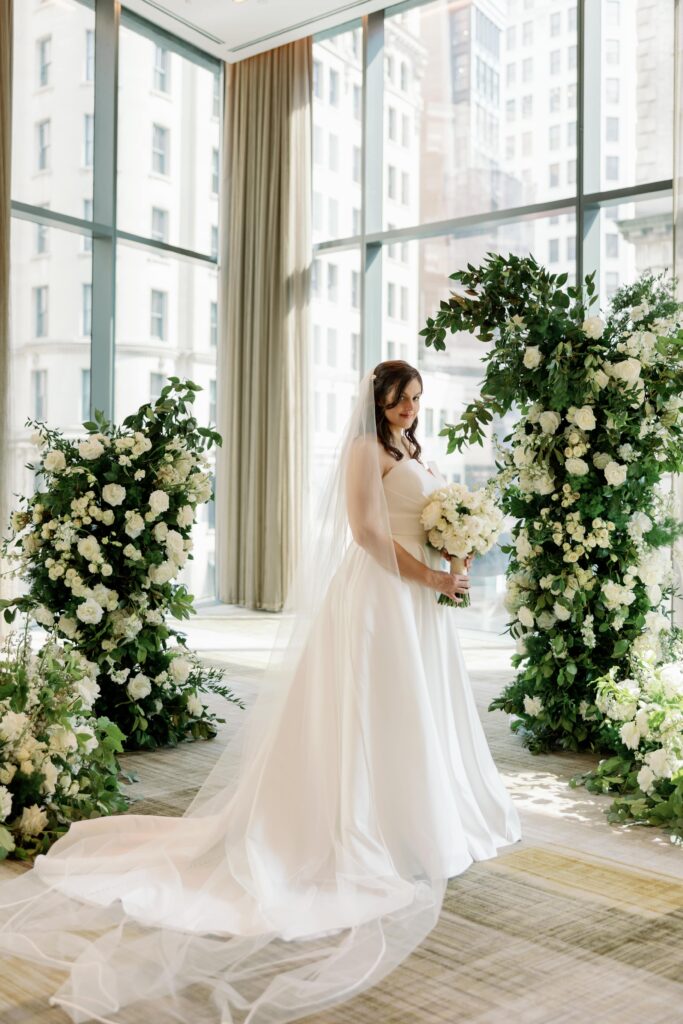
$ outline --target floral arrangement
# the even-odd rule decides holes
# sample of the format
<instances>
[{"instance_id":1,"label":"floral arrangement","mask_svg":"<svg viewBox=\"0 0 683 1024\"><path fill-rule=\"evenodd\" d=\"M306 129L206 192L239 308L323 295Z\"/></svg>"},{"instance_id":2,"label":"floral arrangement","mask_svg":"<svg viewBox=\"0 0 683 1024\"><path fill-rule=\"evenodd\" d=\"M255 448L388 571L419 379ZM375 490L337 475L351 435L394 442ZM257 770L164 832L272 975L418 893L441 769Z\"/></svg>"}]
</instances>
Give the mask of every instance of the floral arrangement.
<instances>
[{"instance_id":1,"label":"floral arrangement","mask_svg":"<svg viewBox=\"0 0 683 1024\"><path fill-rule=\"evenodd\" d=\"M190 409L199 386L172 376L154 405L144 405L119 428L99 414L84 426L88 432L82 440L72 440L40 423L29 420L40 455L36 464L29 467L40 472L40 488L11 517L12 532L4 545L5 554L16 559L15 573L27 584L27 594L1 603L10 622L18 610L27 613L54 636L69 641L90 662L97 665L99 692L95 709L115 722L125 735L127 748L150 748L184 739L214 736L219 719L209 711L198 694L213 691L242 706L229 689L221 685L222 671L204 667L186 648L183 635L168 625L167 617L186 618L193 612L191 593L173 581L192 554L191 530L198 506L212 496L206 449L222 440L215 431L199 426Z\"/></svg>"},{"instance_id":2,"label":"floral arrangement","mask_svg":"<svg viewBox=\"0 0 683 1024\"><path fill-rule=\"evenodd\" d=\"M500 448L497 480L504 510L516 520L509 552L507 605L518 647L513 659L517 677L491 705L515 716L512 726L534 753L551 747L603 749L607 740L595 704L597 684L611 669L631 676L631 662L648 650L658 651L662 631L669 625L664 603L671 592L670 552L664 549L681 531L658 485L664 475L683 467L683 345L680 310L667 279L647 275L615 295L605 318L588 314L596 298L592 274L583 287L566 285L567 275L551 275L532 259L489 254L482 266L451 275L460 285L421 332L427 344L443 350L447 332L472 331L487 345L481 396L466 408L459 423L444 427L449 452L483 440L493 421L515 411L519 420Z\"/></svg>"},{"instance_id":3,"label":"floral arrangement","mask_svg":"<svg viewBox=\"0 0 683 1024\"><path fill-rule=\"evenodd\" d=\"M440 551L447 551L450 556L453 570L459 572L465 571L465 559L472 554L486 554L499 537L504 515L497 506L490 488L483 488L473 491L456 482L431 492L421 515L421 522L427 533L429 544ZM438 598L438 603L455 606L456 602L442 593ZM464 594L458 605L466 608L470 603L469 595Z\"/></svg>"},{"instance_id":4,"label":"floral arrangement","mask_svg":"<svg viewBox=\"0 0 683 1024\"><path fill-rule=\"evenodd\" d=\"M38 654L32 654L26 632L7 636L0 650L0 857L25 859L46 850L74 821L123 811L128 802L119 790L117 754L122 750L123 733L109 719L91 714L100 689L96 681L98 666L88 660L70 644L45 643Z\"/></svg>"},{"instance_id":5,"label":"floral arrangement","mask_svg":"<svg viewBox=\"0 0 683 1024\"><path fill-rule=\"evenodd\" d=\"M584 784L590 791L619 793L608 811L610 821L656 825L668 828L676 841L683 844L683 643L680 631L675 631L668 643L669 651L659 663L651 651L638 658L631 678L620 678L615 668L597 682L596 708L604 716L603 729L610 733L608 746L618 751L615 755L600 761L596 770L573 777L572 785Z\"/></svg>"}]
</instances>

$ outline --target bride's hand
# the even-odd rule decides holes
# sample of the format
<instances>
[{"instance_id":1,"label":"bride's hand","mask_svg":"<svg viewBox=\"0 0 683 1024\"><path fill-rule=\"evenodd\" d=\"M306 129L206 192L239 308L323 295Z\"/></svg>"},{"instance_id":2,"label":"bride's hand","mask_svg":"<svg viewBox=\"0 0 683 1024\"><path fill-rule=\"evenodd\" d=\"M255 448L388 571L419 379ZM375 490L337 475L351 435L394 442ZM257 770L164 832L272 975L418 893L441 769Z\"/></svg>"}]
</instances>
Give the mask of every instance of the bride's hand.
<instances>
[{"instance_id":1,"label":"bride's hand","mask_svg":"<svg viewBox=\"0 0 683 1024\"><path fill-rule=\"evenodd\" d=\"M432 580L432 586L437 592L445 595L453 600L457 603L461 603L462 595L469 593L469 577L465 574L435 571Z\"/></svg>"},{"instance_id":2,"label":"bride's hand","mask_svg":"<svg viewBox=\"0 0 683 1024\"><path fill-rule=\"evenodd\" d=\"M467 570L469 570L473 561L474 555L472 554L465 558L464 563ZM446 561L450 561L451 556L448 551L444 547L440 552L442 556Z\"/></svg>"}]
</instances>

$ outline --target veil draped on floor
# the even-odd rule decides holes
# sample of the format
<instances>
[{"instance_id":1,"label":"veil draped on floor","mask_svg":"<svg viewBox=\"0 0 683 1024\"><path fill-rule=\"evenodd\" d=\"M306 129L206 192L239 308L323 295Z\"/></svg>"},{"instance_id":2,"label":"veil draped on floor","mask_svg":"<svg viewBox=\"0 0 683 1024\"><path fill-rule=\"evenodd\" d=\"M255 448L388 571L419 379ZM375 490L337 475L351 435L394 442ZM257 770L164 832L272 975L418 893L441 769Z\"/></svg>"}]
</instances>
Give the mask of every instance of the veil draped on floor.
<instances>
[{"instance_id":1,"label":"veil draped on floor","mask_svg":"<svg viewBox=\"0 0 683 1024\"><path fill-rule=\"evenodd\" d=\"M372 688L363 666L376 636L392 637L403 628L406 599L397 564L380 468L376 429L373 373L366 374L306 541L268 665L259 683L258 696L182 818L129 815L78 822L28 872L0 884L0 955L31 960L54 972L54 1002L76 1022L220 1024L280 1024L307 1016L358 994L380 980L414 950L437 923L447 879L422 870L411 871L377 826L372 802L376 784L387 785L387 777L375 779L382 757L362 746L368 739L363 727ZM353 607L335 588L335 574L345 559L354 559L360 574L368 558L381 565L376 591L365 594L366 608ZM352 772L341 752L351 745L356 753ZM21 971L20 962L5 960L3 967Z\"/></svg>"}]
</instances>

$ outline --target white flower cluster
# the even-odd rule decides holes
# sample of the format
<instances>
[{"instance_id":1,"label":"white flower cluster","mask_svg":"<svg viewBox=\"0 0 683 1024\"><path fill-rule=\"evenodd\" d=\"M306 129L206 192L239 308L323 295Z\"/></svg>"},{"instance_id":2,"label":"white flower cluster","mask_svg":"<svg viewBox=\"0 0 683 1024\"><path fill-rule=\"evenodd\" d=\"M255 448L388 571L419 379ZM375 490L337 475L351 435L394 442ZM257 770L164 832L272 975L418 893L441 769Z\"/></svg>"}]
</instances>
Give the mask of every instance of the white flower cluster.
<instances>
[{"instance_id":1,"label":"white flower cluster","mask_svg":"<svg viewBox=\"0 0 683 1024\"><path fill-rule=\"evenodd\" d=\"M640 765L637 778L639 788L647 795L651 794L660 780L672 779L683 771L683 665L676 663L657 664L656 658L651 652L641 660L635 677L615 682L614 673L600 682L595 704L609 718L620 724L619 734L624 745L635 753L636 760Z\"/></svg>"},{"instance_id":2,"label":"white flower cluster","mask_svg":"<svg viewBox=\"0 0 683 1024\"><path fill-rule=\"evenodd\" d=\"M485 488L470 492L464 485L455 483L439 489L430 494L421 514L421 522L428 536L429 543L438 550L446 549L453 557L465 558L471 554L484 554L492 547L500 533L503 517L489 489Z\"/></svg>"}]
</instances>

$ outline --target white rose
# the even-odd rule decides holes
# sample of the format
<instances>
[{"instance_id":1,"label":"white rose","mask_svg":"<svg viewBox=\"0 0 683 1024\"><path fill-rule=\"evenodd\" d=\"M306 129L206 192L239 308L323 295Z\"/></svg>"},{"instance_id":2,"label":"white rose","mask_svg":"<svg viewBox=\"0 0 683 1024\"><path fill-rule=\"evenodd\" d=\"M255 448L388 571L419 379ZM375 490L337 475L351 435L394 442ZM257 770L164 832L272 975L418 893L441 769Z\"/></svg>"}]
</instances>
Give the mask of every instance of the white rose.
<instances>
[{"instance_id":1,"label":"white rose","mask_svg":"<svg viewBox=\"0 0 683 1024\"><path fill-rule=\"evenodd\" d=\"M607 465L612 461L612 457L608 453L598 452L593 455L592 460L595 467L604 470Z\"/></svg>"},{"instance_id":2,"label":"white rose","mask_svg":"<svg viewBox=\"0 0 683 1024\"><path fill-rule=\"evenodd\" d=\"M44 776L44 780L41 786L41 791L46 795L51 795L55 792L59 774L59 770L55 764L48 758L47 758L40 767L40 773Z\"/></svg>"},{"instance_id":3,"label":"white rose","mask_svg":"<svg viewBox=\"0 0 683 1024\"><path fill-rule=\"evenodd\" d=\"M546 434L554 434L557 430L561 422L561 417L557 412L551 411L546 411L540 414L539 420L542 431Z\"/></svg>"},{"instance_id":4,"label":"white rose","mask_svg":"<svg viewBox=\"0 0 683 1024\"><path fill-rule=\"evenodd\" d=\"M191 505L183 505L177 513L176 522L180 527L187 527L192 525L194 521L194 511Z\"/></svg>"},{"instance_id":5,"label":"white rose","mask_svg":"<svg viewBox=\"0 0 683 1024\"><path fill-rule=\"evenodd\" d=\"M54 616L52 612L43 605L39 605L30 612L35 621L44 626L49 627L54 626Z\"/></svg>"},{"instance_id":6,"label":"white rose","mask_svg":"<svg viewBox=\"0 0 683 1024\"><path fill-rule=\"evenodd\" d=\"M143 518L138 512L129 511L125 513L126 523L124 530L127 535L133 539L135 539L145 529L145 522Z\"/></svg>"},{"instance_id":7,"label":"white rose","mask_svg":"<svg viewBox=\"0 0 683 1024\"><path fill-rule=\"evenodd\" d=\"M587 474L589 468L587 463L583 459L570 457L566 461L565 465L568 472L572 475L579 476L583 476Z\"/></svg>"},{"instance_id":8,"label":"white rose","mask_svg":"<svg viewBox=\"0 0 683 1024\"><path fill-rule=\"evenodd\" d=\"M16 742L21 736L28 726L28 716L24 713L17 713L7 710L0 721L0 738L9 743Z\"/></svg>"},{"instance_id":9,"label":"white rose","mask_svg":"<svg viewBox=\"0 0 683 1024\"><path fill-rule=\"evenodd\" d=\"M590 338L595 340L600 338L603 334L605 325L602 319L597 316L586 318L582 324L582 329L585 335Z\"/></svg>"},{"instance_id":10,"label":"white rose","mask_svg":"<svg viewBox=\"0 0 683 1024\"><path fill-rule=\"evenodd\" d=\"M663 748L659 748L649 752L645 755L646 761L657 778L670 778L672 774L672 768L667 751Z\"/></svg>"},{"instance_id":11,"label":"white rose","mask_svg":"<svg viewBox=\"0 0 683 1024\"><path fill-rule=\"evenodd\" d=\"M47 442L43 435L38 429L31 434L30 439L30 443L38 448Z\"/></svg>"},{"instance_id":12,"label":"white rose","mask_svg":"<svg viewBox=\"0 0 683 1024\"><path fill-rule=\"evenodd\" d=\"M623 484L627 477L627 466L610 460L604 468L604 472L607 483L612 486L619 486Z\"/></svg>"},{"instance_id":13,"label":"white rose","mask_svg":"<svg viewBox=\"0 0 683 1024\"><path fill-rule=\"evenodd\" d=\"M622 741L628 748L633 750L637 749L640 743L641 735L637 725L634 721L624 722L619 731L620 737Z\"/></svg>"},{"instance_id":14,"label":"white rose","mask_svg":"<svg viewBox=\"0 0 683 1024\"><path fill-rule=\"evenodd\" d=\"M142 556L141 552L130 543L123 548L123 552L124 556L134 561L140 560Z\"/></svg>"},{"instance_id":15,"label":"white rose","mask_svg":"<svg viewBox=\"0 0 683 1024\"><path fill-rule=\"evenodd\" d=\"M84 602L80 603L76 611L76 615L79 620L85 624L96 624L100 622L104 613L102 608L93 598L88 597Z\"/></svg>"},{"instance_id":16,"label":"white rose","mask_svg":"<svg viewBox=\"0 0 683 1024\"><path fill-rule=\"evenodd\" d=\"M88 438L79 443L78 449L79 455L86 460L93 460L101 456L104 452L104 447L100 441L95 438Z\"/></svg>"},{"instance_id":17,"label":"white rose","mask_svg":"<svg viewBox=\"0 0 683 1024\"><path fill-rule=\"evenodd\" d=\"M196 694L192 694L187 697L186 705L189 713L197 717L200 717L205 709L205 706Z\"/></svg>"},{"instance_id":18,"label":"white rose","mask_svg":"<svg viewBox=\"0 0 683 1024\"><path fill-rule=\"evenodd\" d=\"M529 369L533 369L539 366L542 360L542 355L538 346L526 346L523 358L523 365Z\"/></svg>"},{"instance_id":19,"label":"white rose","mask_svg":"<svg viewBox=\"0 0 683 1024\"><path fill-rule=\"evenodd\" d=\"M527 714L536 717L544 710L544 706L542 702L539 698L525 695L524 700L524 709Z\"/></svg>"},{"instance_id":20,"label":"white rose","mask_svg":"<svg viewBox=\"0 0 683 1024\"><path fill-rule=\"evenodd\" d=\"M609 382L609 377L602 369L598 369L594 371L592 376L592 380L597 384L598 388L603 389L607 386Z\"/></svg>"},{"instance_id":21,"label":"white rose","mask_svg":"<svg viewBox=\"0 0 683 1024\"><path fill-rule=\"evenodd\" d=\"M575 410L573 421L581 430L587 431L595 429L596 425L596 421L593 408L589 404Z\"/></svg>"},{"instance_id":22,"label":"white rose","mask_svg":"<svg viewBox=\"0 0 683 1024\"><path fill-rule=\"evenodd\" d=\"M571 618L571 610L567 608L563 605L556 601L553 607L554 613L559 621L566 621Z\"/></svg>"},{"instance_id":23,"label":"white rose","mask_svg":"<svg viewBox=\"0 0 683 1024\"><path fill-rule=\"evenodd\" d=\"M130 679L127 685L127 691L132 700L136 700L147 696L151 691L151 683L149 678L141 672Z\"/></svg>"},{"instance_id":24,"label":"white rose","mask_svg":"<svg viewBox=\"0 0 683 1024\"><path fill-rule=\"evenodd\" d=\"M51 472L60 472L64 470L66 466L66 460L63 452L56 450L49 450L46 454L43 460L43 466L46 471Z\"/></svg>"},{"instance_id":25,"label":"white rose","mask_svg":"<svg viewBox=\"0 0 683 1024\"><path fill-rule=\"evenodd\" d=\"M86 676L76 682L76 690L80 697L84 707L88 710L91 710L100 692L99 686L95 680Z\"/></svg>"},{"instance_id":26,"label":"white rose","mask_svg":"<svg viewBox=\"0 0 683 1024\"><path fill-rule=\"evenodd\" d=\"M546 610L539 613L536 618L537 624L541 629L546 630L552 629L556 622L556 616Z\"/></svg>"},{"instance_id":27,"label":"white rose","mask_svg":"<svg viewBox=\"0 0 683 1024\"><path fill-rule=\"evenodd\" d=\"M651 768L647 765L643 765L638 772L637 779L638 785L642 792L647 794L651 792L654 787L655 775Z\"/></svg>"},{"instance_id":28,"label":"white rose","mask_svg":"<svg viewBox=\"0 0 683 1024\"><path fill-rule=\"evenodd\" d=\"M29 807L25 807L19 820L18 825L19 831L24 835L30 836L39 834L46 828L48 821L48 817L44 810L36 804Z\"/></svg>"},{"instance_id":29,"label":"white rose","mask_svg":"<svg viewBox=\"0 0 683 1024\"><path fill-rule=\"evenodd\" d=\"M12 796L8 789L4 786L0 786L0 821L5 821L11 812L12 806Z\"/></svg>"},{"instance_id":30,"label":"white rose","mask_svg":"<svg viewBox=\"0 0 683 1024\"><path fill-rule=\"evenodd\" d=\"M640 376L641 370L641 363L636 359L631 357L618 363L611 364L609 372L612 377L629 385L634 384Z\"/></svg>"},{"instance_id":31,"label":"white rose","mask_svg":"<svg viewBox=\"0 0 683 1024\"><path fill-rule=\"evenodd\" d=\"M517 617L521 624L527 628L532 628L534 624L534 614L528 607L522 606L517 613Z\"/></svg>"},{"instance_id":32,"label":"white rose","mask_svg":"<svg viewBox=\"0 0 683 1024\"><path fill-rule=\"evenodd\" d=\"M116 506L121 505L125 498L126 494L126 488L120 485L113 483L109 483L102 488L102 497L105 502L112 506Z\"/></svg>"},{"instance_id":33,"label":"white rose","mask_svg":"<svg viewBox=\"0 0 683 1024\"><path fill-rule=\"evenodd\" d=\"M100 546L97 539L91 535L79 540L77 546L78 553L89 562L96 562L102 557Z\"/></svg>"},{"instance_id":34,"label":"white rose","mask_svg":"<svg viewBox=\"0 0 683 1024\"><path fill-rule=\"evenodd\" d=\"M168 534L168 527L166 523L162 522L156 524L152 531L155 539L157 542L162 543L164 542Z\"/></svg>"},{"instance_id":35,"label":"white rose","mask_svg":"<svg viewBox=\"0 0 683 1024\"><path fill-rule=\"evenodd\" d=\"M159 490L155 490L150 494L149 501L149 505L152 513L156 516L168 510L169 506L169 496L165 491Z\"/></svg>"},{"instance_id":36,"label":"white rose","mask_svg":"<svg viewBox=\"0 0 683 1024\"><path fill-rule=\"evenodd\" d=\"M74 618L62 615L57 623L58 630L65 636L70 639L71 639L75 636L78 629L78 624Z\"/></svg>"},{"instance_id":37,"label":"white rose","mask_svg":"<svg viewBox=\"0 0 683 1024\"><path fill-rule=\"evenodd\" d=\"M192 667L191 663L188 659L181 657L174 657L170 663L169 668L169 672L175 683L180 684L184 683L187 679L191 671Z\"/></svg>"}]
</instances>

